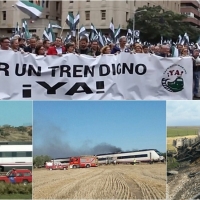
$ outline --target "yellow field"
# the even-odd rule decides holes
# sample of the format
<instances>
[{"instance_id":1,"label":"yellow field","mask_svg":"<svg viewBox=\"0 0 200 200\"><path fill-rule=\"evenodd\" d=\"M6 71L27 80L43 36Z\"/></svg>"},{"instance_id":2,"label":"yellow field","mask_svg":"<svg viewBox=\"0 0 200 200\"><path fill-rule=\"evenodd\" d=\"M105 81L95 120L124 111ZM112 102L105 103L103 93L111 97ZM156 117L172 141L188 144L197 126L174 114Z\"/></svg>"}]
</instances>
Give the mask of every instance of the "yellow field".
<instances>
[{"instance_id":1,"label":"yellow field","mask_svg":"<svg viewBox=\"0 0 200 200\"><path fill-rule=\"evenodd\" d=\"M167 150L176 150L175 146L174 148L173 145L173 140L175 140L181 138L194 138L198 136L196 135L190 135L186 136L174 137L167 137Z\"/></svg>"},{"instance_id":2,"label":"yellow field","mask_svg":"<svg viewBox=\"0 0 200 200\"><path fill-rule=\"evenodd\" d=\"M166 199L166 165L162 163L163 164L157 164L119 165L101 166L93 168L70 169L65 171L51 171L43 169L41 170L33 170L33 199Z\"/></svg>"}]
</instances>

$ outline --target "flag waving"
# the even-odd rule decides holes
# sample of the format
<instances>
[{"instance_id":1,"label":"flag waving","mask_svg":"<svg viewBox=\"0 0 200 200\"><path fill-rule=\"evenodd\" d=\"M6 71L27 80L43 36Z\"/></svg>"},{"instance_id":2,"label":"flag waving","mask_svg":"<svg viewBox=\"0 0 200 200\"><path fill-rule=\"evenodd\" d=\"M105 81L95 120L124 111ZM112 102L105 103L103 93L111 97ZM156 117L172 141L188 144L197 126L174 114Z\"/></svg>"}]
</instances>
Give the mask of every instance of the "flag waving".
<instances>
[{"instance_id":1,"label":"flag waving","mask_svg":"<svg viewBox=\"0 0 200 200\"><path fill-rule=\"evenodd\" d=\"M26 0L23 0L19 1L16 3L17 9L18 7L21 11L29 16L30 16L31 19L35 19L39 18L39 17L42 13L43 9L42 7L36 4L30 2Z\"/></svg>"}]
</instances>

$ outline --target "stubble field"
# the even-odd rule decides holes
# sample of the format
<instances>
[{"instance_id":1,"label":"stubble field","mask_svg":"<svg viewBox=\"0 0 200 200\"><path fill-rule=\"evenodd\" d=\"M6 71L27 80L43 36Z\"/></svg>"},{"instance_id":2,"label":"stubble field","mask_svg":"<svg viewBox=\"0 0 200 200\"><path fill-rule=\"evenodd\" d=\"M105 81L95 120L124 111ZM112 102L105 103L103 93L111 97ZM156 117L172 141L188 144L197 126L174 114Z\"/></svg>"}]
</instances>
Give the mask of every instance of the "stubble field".
<instances>
[{"instance_id":1,"label":"stubble field","mask_svg":"<svg viewBox=\"0 0 200 200\"><path fill-rule=\"evenodd\" d=\"M51 171L43 169L33 170L33 199L166 199L166 165L162 163L163 164L157 164L119 165L101 166L93 168L70 169L65 171Z\"/></svg>"}]
</instances>

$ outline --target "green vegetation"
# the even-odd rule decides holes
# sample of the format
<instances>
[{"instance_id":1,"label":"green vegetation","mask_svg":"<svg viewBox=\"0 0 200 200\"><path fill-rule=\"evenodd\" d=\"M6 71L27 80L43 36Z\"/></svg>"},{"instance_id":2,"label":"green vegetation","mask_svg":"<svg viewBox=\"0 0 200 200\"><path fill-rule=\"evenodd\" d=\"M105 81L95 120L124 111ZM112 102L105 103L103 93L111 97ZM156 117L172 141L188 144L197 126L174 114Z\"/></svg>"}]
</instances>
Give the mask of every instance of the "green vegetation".
<instances>
[{"instance_id":1,"label":"green vegetation","mask_svg":"<svg viewBox=\"0 0 200 200\"><path fill-rule=\"evenodd\" d=\"M168 155L167 160L167 169L168 171L179 167L179 164L174 157L169 157Z\"/></svg>"},{"instance_id":2,"label":"green vegetation","mask_svg":"<svg viewBox=\"0 0 200 200\"><path fill-rule=\"evenodd\" d=\"M197 135L200 127L167 127L167 137L175 137L184 136L193 135Z\"/></svg>"},{"instance_id":3,"label":"green vegetation","mask_svg":"<svg viewBox=\"0 0 200 200\"><path fill-rule=\"evenodd\" d=\"M39 156L35 156L33 159L33 165L35 168L39 168L45 165L45 162L47 162L51 161L51 157L50 157L46 155L45 156L43 155Z\"/></svg>"},{"instance_id":4,"label":"green vegetation","mask_svg":"<svg viewBox=\"0 0 200 200\"><path fill-rule=\"evenodd\" d=\"M25 200L30 199L32 199L32 194L7 194L5 195L0 195L0 199L16 199L14 200L19 199L27 199Z\"/></svg>"},{"instance_id":5,"label":"green vegetation","mask_svg":"<svg viewBox=\"0 0 200 200\"><path fill-rule=\"evenodd\" d=\"M148 42L155 43L156 43L161 40L161 36L163 36L164 40L171 39L176 42L178 38L178 34L183 36L184 32L188 34L190 38L190 41L196 42L200 34L200 32L198 28L192 27L189 23L184 21L187 17L186 15L178 14L171 11L165 11L161 6L157 6L153 7L143 6L145 7L138 8L135 12L146 9L148 11L144 12L139 12L135 14L135 30L140 30L140 37L141 41L146 41L148 38ZM133 29L133 19L129 19L127 28Z\"/></svg>"},{"instance_id":6,"label":"green vegetation","mask_svg":"<svg viewBox=\"0 0 200 200\"><path fill-rule=\"evenodd\" d=\"M22 141L32 141L32 127L30 126L23 126L15 127L8 125L2 125L4 126L0 126L0 141L7 141L11 142L18 141L24 142Z\"/></svg>"},{"instance_id":7,"label":"green vegetation","mask_svg":"<svg viewBox=\"0 0 200 200\"><path fill-rule=\"evenodd\" d=\"M0 183L0 195L2 198L2 195L7 195L22 194L31 195L32 193L32 184L25 185L21 184L14 184L4 183Z\"/></svg>"}]
</instances>

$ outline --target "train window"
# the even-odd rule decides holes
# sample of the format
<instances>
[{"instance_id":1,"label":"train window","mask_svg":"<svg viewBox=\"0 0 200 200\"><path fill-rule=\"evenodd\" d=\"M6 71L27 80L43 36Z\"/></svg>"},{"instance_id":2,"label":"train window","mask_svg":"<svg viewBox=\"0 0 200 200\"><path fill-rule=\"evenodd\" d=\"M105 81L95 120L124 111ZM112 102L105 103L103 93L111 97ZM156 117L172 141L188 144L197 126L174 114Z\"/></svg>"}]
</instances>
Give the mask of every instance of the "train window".
<instances>
[{"instance_id":1,"label":"train window","mask_svg":"<svg viewBox=\"0 0 200 200\"><path fill-rule=\"evenodd\" d=\"M26 157L32 157L32 152L26 152Z\"/></svg>"},{"instance_id":2,"label":"train window","mask_svg":"<svg viewBox=\"0 0 200 200\"><path fill-rule=\"evenodd\" d=\"M100 158L97 160L101 161L106 160L106 158Z\"/></svg>"},{"instance_id":3,"label":"train window","mask_svg":"<svg viewBox=\"0 0 200 200\"><path fill-rule=\"evenodd\" d=\"M2 152L2 157L12 157L12 152Z\"/></svg>"},{"instance_id":4,"label":"train window","mask_svg":"<svg viewBox=\"0 0 200 200\"><path fill-rule=\"evenodd\" d=\"M135 158L144 157L148 157L147 154L142 154L138 155L135 155Z\"/></svg>"}]
</instances>

